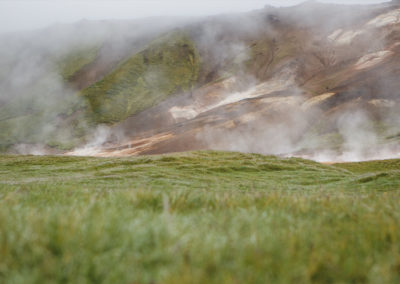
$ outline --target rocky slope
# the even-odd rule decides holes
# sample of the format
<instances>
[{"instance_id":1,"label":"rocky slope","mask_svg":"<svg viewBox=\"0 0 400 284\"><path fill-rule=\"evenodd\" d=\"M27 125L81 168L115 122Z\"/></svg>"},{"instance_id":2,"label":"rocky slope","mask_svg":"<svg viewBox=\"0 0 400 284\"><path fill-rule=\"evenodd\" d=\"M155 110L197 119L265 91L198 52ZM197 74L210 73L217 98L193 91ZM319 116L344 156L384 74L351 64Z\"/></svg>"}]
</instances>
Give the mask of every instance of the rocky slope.
<instances>
[{"instance_id":1,"label":"rocky slope","mask_svg":"<svg viewBox=\"0 0 400 284\"><path fill-rule=\"evenodd\" d=\"M394 1L386 4L362 6L347 6L309 2L290 8L267 7L250 13L218 16L192 20L153 19L151 28L142 23L96 23L85 30L93 35L88 41L85 35L72 42L68 33L64 33L64 47L30 49L28 59L31 69L36 70L37 62L49 61L35 77L24 69L24 89L15 77L27 46L21 46L14 61L5 56L9 50L5 49L0 54L2 66L10 66L11 72L0 72L1 99L0 104L0 144L9 151L58 152L77 155L118 156L162 153L206 149L213 149L308 157L323 161L376 159L400 156L400 79L400 3ZM13 44L22 42L18 36Z\"/></svg>"}]
</instances>

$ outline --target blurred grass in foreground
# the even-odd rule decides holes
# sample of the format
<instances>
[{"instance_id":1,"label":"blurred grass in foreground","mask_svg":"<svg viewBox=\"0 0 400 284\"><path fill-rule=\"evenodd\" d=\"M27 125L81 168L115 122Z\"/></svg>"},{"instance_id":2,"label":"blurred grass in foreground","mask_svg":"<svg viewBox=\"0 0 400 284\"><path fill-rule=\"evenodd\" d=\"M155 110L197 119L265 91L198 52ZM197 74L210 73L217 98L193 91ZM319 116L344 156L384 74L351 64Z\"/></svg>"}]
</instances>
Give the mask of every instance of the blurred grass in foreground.
<instances>
[{"instance_id":1,"label":"blurred grass in foreground","mask_svg":"<svg viewBox=\"0 0 400 284\"><path fill-rule=\"evenodd\" d=\"M346 164L328 166L300 159L285 159L248 154L213 152L196 152L161 156L104 159L100 158L11 156L0 156L0 283L399 283L400 279L400 191L400 160Z\"/></svg>"}]
</instances>

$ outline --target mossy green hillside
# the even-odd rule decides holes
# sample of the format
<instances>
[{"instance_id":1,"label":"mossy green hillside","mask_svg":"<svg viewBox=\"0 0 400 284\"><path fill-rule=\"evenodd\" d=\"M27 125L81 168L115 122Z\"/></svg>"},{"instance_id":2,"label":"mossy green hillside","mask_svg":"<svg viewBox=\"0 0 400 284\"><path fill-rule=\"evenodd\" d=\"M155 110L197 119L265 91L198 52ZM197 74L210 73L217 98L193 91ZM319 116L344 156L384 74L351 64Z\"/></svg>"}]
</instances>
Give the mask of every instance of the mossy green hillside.
<instances>
[{"instance_id":1,"label":"mossy green hillside","mask_svg":"<svg viewBox=\"0 0 400 284\"><path fill-rule=\"evenodd\" d=\"M161 101L167 96L182 90L189 90L196 81L198 69L198 55L192 43L183 33L175 32L153 42L148 48L119 65L110 75L91 87L82 92L87 100L68 87L68 82L74 74L95 60L101 45L95 45L77 48L65 55L52 59L56 70L42 74L23 95L15 96L0 107L0 150L6 150L19 143L30 144L41 144L63 149L68 149L81 142L88 127L95 127L95 122L116 122L136 112L147 108Z\"/></svg>"},{"instance_id":2,"label":"mossy green hillside","mask_svg":"<svg viewBox=\"0 0 400 284\"><path fill-rule=\"evenodd\" d=\"M97 44L98 45L78 47L67 54L56 60L57 64L56 64L58 69L57 71L62 77L65 81L69 81L75 73L79 71L87 65L93 62L97 58L101 45Z\"/></svg>"},{"instance_id":3,"label":"mossy green hillside","mask_svg":"<svg viewBox=\"0 0 400 284\"><path fill-rule=\"evenodd\" d=\"M126 61L120 64L113 72L97 83L82 91L82 95L88 100L96 122L109 123L121 121L129 116L146 109L162 101L168 96L178 92L188 90L196 83L199 67L199 61L198 54L194 45L188 37L182 32L177 31L160 38L153 42L144 50L133 56Z\"/></svg>"},{"instance_id":4,"label":"mossy green hillside","mask_svg":"<svg viewBox=\"0 0 400 284\"><path fill-rule=\"evenodd\" d=\"M300 159L285 159L248 154L211 152L198 152L171 155L119 158L0 156L0 283L262 283L398 283L400 279L400 228L398 224L400 217L400 172L398 160L336 165L324 165Z\"/></svg>"},{"instance_id":5,"label":"mossy green hillside","mask_svg":"<svg viewBox=\"0 0 400 284\"><path fill-rule=\"evenodd\" d=\"M22 95L14 97L0 107L0 151L6 150L14 145L21 143L32 144L39 143L44 145L52 143L67 145L71 143L71 139L77 138L76 135L77 125L81 125L85 123L85 118L83 114L85 109L85 101L72 91L66 90L62 85L55 83L52 74L45 74L28 90ZM65 125L67 120L70 125ZM82 112L77 113L78 109Z\"/></svg>"},{"instance_id":6,"label":"mossy green hillside","mask_svg":"<svg viewBox=\"0 0 400 284\"><path fill-rule=\"evenodd\" d=\"M94 44L89 46L81 46L70 49L67 53L62 55L61 53L53 55L48 58L47 67L42 70L38 70L38 78L34 81L20 93L17 93L7 100L0 108L0 151L6 150L14 145L21 143L28 144L41 144L63 149L75 146L84 134L80 130L85 122L85 118L83 112L85 112L85 101L74 91L68 86L68 80L78 71L95 60L101 44ZM79 114L76 111L81 110Z\"/></svg>"}]
</instances>

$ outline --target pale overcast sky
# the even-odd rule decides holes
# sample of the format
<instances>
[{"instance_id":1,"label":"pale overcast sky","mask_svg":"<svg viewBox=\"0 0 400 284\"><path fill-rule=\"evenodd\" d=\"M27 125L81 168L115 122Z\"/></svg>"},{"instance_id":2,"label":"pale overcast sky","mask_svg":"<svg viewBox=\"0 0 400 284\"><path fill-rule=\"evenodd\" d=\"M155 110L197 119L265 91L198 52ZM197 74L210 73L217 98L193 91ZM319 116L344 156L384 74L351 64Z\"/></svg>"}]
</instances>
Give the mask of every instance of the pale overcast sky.
<instances>
[{"instance_id":1,"label":"pale overcast sky","mask_svg":"<svg viewBox=\"0 0 400 284\"><path fill-rule=\"evenodd\" d=\"M130 19L157 16L195 16L247 11L264 7L266 5L283 6L294 5L303 2L302 0L198 0L118 0L114 1L98 0L83 0L79 1L75 0L42 0L38 1L34 0L0 0L0 33L18 30L26 30L35 29L48 26L55 23L65 23L78 21L82 19L96 20L103 19ZM384 2L389 2L384 0L335 0L322 0L318 2L331 2L349 4L364 4Z\"/></svg>"}]
</instances>

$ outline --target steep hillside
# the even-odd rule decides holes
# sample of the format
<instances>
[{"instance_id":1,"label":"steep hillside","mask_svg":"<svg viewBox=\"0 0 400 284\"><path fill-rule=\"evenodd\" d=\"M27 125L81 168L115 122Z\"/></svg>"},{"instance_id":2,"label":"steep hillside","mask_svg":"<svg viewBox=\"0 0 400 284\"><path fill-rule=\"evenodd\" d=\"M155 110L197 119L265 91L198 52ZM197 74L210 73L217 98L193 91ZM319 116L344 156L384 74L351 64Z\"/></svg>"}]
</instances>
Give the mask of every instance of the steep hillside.
<instances>
[{"instance_id":1,"label":"steep hillside","mask_svg":"<svg viewBox=\"0 0 400 284\"><path fill-rule=\"evenodd\" d=\"M1 143L4 148L18 150L18 144L37 143L59 149L59 142L50 142L50 138L80 146L68 154L112 156L161 153L205 149L229 150L306 157L322 160L358 160L396 157L400 155L400 99L399 95L400 25L400 4L395 1L387 4L358 6L335 5L310 2L287 8L266 7L261 10L243 14L215 16L177 24L180 29L154 28L152 32L133 34L126 30L117 37L101 37L58 57L59 76L63 77L62 89L67 89L72 106L44 119L52 125L55 117L58 126L40 139L32 139L33 132L40 133L47 127L28 126L28 134L24 123L21 117L40 113L31 111L26 99L15 102L16 110L6 97L0 103L1 128L17 134L2 136ZM16 87L11 85L4 93L15 91ZM27 86L36 84L41 80L33 80ZM2 89L10 83L6 80L1 85ZM9 122L14 115L17 121ZM63 135L57 134L62 129Z\"/></svg>"},{"instance_id":2,"label":"steep hillside","mask_svg":"<svg viewBox=\"0 0 400 284\"><path fill-rule=\"evenodd\" d=\"M80 94L82 90L94 84L109 74L123 62L146 48L154 38L161 36L186 20L178 19L159 18L150 20L117 22L93 22L83 21L73 25L60 25L41 31L5 35L2 40L5 44L0 47L0 150L9 150L25 153L33 153L58 152L75 147L85 142L85 136L91 133L96 126L96 115L91 111L89 102Z\"/></svg>"},{"instance_id":3,"label":"steep hillside","mask_svg":"<svg viewBox=\"0 0 400 284\"><path fill-rule=\"evenodd\" d=\"M397 5L366 6L354 12L354 7L316 4L306 4L286 9L268 9L254 13L242 19L244 28L232 29L235 17L220 18L203 25L191 27L193 40L197 44L202 61L199 79L207 82L190 93L172 98L155 107L140 113L113 128L109 139L111 143L100 149L90 149L90 153L105 156L119 156L139 154L150 154L198 149L215 149L285 155L296 155L323 160L357 160L396 157L400 152L398 141L399 126L398 63L399 56L398 17L400 12ZM329 12L329 22L322 26L308 20L309 16L315 14L322 16ZM113 142L114 133L124 133L126 143ZM86 148L74 153L86 154Z\"/></svg>"},{"instance_id":4,"label":"steep hillside","mask_svg":"<svg viewBox=\"0 0 400 284\"><path fill-rule=\"evenodd\" d=\"M199 67L197 51L191 41L182 33L176 32L167 35L150 44L147 48L116 67L114 71L100 81L85 89L82 93L88 101L96 121L105 123L118 122L138 112L146 109L164 100L167 96L175 93L189 90L196 81Z\"/></svg>"}]
</instances>

